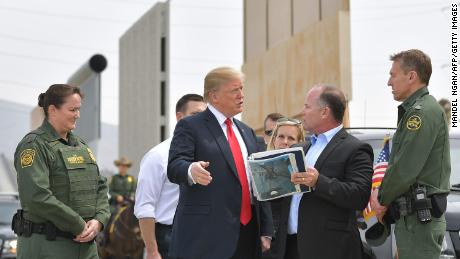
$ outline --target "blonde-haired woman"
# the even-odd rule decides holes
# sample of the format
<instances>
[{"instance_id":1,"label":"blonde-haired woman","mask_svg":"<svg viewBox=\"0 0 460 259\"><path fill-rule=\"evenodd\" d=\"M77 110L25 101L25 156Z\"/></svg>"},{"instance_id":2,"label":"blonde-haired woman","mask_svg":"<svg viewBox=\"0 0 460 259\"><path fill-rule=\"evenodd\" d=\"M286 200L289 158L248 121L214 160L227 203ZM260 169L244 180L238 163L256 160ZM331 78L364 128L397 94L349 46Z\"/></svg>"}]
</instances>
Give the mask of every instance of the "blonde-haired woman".
<instances>
[{"instance_id":1,"label":"blonde-haired woman","mask_svg":"<svg viewBox=\"0 0 460 259\"><path fill-rule=\"evenodd\" d=\"M286 118L282 118L278 120L277 119L277 123L273 131L272 136L267 146L267 150L271 150L278 149L288 148L293 145L305 141L305 133L301 121L294 119Z\"/></svg>"},{"instance_id":2,"label":"blonde-haired woman","mask_svg":"<svg viewBox=\"0 0 460 259\"><path fill-rule=\"evenodd\" d=\"M299 258L295 255L291 255L292 251L298 251L289 246L294 242L290 242L290 236L287 232L287 223L290 216L290 209L291 197L289 196L271 201L273 220L275 229L275 233L271 244L271 248L270 252L264 255L264 258L271 258L284 259ZM273 132L272 136L267 146L267 150L271 150L288 148L295 144L305 141L305 134L302 123L298 119L282 118L278 120Z\"/></svg>"}]
</instances>

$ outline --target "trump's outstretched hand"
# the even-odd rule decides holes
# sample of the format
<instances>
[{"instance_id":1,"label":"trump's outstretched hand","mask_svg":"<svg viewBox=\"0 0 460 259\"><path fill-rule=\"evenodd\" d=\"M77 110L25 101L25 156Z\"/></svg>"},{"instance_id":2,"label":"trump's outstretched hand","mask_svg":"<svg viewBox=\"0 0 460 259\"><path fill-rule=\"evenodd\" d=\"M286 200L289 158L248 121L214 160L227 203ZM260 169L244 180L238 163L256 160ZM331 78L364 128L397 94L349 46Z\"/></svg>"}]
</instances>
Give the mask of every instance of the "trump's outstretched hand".
<instances>
[{"instance_id":1,"label":"trump's outstretched hand","mask_svg":"<svg viewBox=\"0 0 460 259\"><path fill-rule=\"evenodd\" d=\"M199 161L197 162L192 163L191 170L191 175L193 179L194 183L201 184L199 185L207 186L212 180L212 178L210 172L205 169L209 166L209 162Z\"/></svg>"}]
</instances>

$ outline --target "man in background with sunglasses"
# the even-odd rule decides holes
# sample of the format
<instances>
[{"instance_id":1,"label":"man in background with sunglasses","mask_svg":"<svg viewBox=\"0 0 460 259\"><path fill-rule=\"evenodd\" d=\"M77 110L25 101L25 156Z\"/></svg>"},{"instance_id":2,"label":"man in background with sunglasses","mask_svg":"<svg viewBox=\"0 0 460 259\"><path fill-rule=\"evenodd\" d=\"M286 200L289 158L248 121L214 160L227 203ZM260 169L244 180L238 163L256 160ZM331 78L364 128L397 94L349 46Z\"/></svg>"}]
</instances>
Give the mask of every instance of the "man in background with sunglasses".
<instances>
[{"instance_id":1,"label":"man in background with sunglasses","mask_svg":"<svg viewBox=\"0 0 460 259\"><path fill-rule=\"evenodd\" d=\"M279 113L271 113L267 115L264 121L264 138L265 144L266 146L269 142L273 132L274 127L275 128L277 121L277 120L286 117Z\"/></svg>"},{"instance_id":2,"label":"man in background with sunglasses","mask_svg":"<svg viewBox=\"0 0 460 259\"><path fill-rule=\"evenodd\" d=\"M265 117L264 121L263 136L256 136L257 144L259 152L260 151L266 151L268 142L269 142L272 135L273 130L276 125L276 121L279 119L284 117L284 116L278 113L270 113Z\"/></svg>"}]
</instances>

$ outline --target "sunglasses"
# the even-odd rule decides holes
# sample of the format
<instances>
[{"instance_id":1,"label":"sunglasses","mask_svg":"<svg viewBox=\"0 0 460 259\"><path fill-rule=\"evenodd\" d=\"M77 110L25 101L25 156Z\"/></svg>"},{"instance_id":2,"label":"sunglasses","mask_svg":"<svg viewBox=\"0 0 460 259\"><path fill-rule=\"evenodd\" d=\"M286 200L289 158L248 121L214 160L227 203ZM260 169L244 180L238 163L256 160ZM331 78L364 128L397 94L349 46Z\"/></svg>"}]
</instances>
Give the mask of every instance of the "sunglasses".
<instances>
[{"instance_id":1,"label":"sunglasses","mask_svg":"<svg viewBox=\"0 0 460 259\"><path fill-rule=\"evenodd\" d=\"M272 135L273 131L274 130L266 130L264 131L265 135L270 136Z\"/></svg>"},{"instance_id":2,"label":"sunglasses","mask_svg":"<svg viewBox=\"0 0 460 259\"><path fill-rule=\"evenodd\" d=\"M290 122L296 124L301 124L302 122L300 120L288 118L281 118L276 121L277 123Z\"/></svg>"},{"instance_id":3,"label":"sunglasses","mask_svg":"<svg viewBox=\"0 0 460 259\"><path fill-rule=\"evenodd\" d=\"M300 120L288 118L281 118L276 121L277 125L278 123L289 122L294 124L295 125L302 124L302 122ZM265 135L270 136L272 136L273 132L273 130L266 130L264 131Z\"/></svg>"}]
</instances>

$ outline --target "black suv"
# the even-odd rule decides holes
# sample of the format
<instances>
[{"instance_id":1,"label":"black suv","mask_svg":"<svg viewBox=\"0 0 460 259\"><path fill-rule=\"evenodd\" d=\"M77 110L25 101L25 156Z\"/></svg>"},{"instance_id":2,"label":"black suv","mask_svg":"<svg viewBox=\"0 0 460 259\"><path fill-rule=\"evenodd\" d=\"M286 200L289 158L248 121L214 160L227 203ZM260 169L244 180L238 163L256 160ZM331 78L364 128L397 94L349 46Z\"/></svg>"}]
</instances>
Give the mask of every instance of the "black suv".
<instances>
[{"instance_id":1,"label":"black suv","mask_svg":"<svg viewBox=\"0 0 460 259\"><path fill-rule=\"evenodd\" d=\"M448 202L446 214L447 227L441 253L440 259L460 259L460 184L460 133L450 133L451 176L450 179L451 187L451 191L447 198ZM349 128L347 131L359 139L370 144L374 151L375 161L383 147L383 142L384 136L389 134L391 138L396 129L392 128ZM371 247L367 245L364 236L365 230L360 230L361 236L364 244L369 250L371 258L386 259L395 258L396 250L396 244L394 234L394 226L392 226L392 233L388 238L385 243L377 247ZM376 222L375 217L367 222L368 228ZM391 149L391 141L390 143L390 151Z\"/></svg>"},{"instance_id":2,"label":"black suv","mask_svg":"<svg viewBox=\"0 0 460 259\"><path fill-rule=\"evenodd\" d=\"M0 193L0 259L9 258L16 258L17 241L17 237L11 229L11 224L12 218L14 214L20 207L19 197L17 193Z\"/></svg>"}]
</instances>

